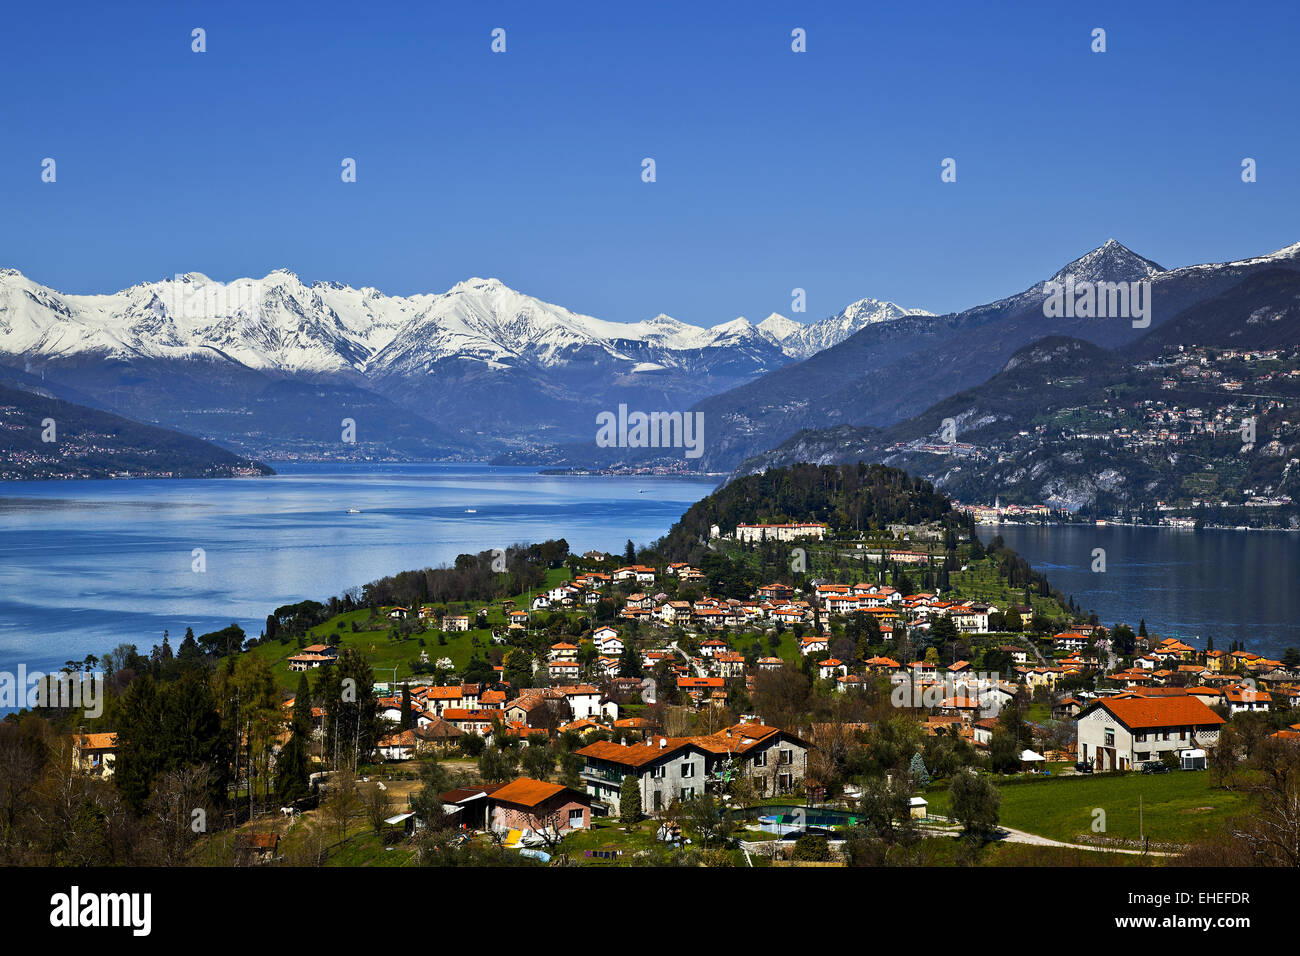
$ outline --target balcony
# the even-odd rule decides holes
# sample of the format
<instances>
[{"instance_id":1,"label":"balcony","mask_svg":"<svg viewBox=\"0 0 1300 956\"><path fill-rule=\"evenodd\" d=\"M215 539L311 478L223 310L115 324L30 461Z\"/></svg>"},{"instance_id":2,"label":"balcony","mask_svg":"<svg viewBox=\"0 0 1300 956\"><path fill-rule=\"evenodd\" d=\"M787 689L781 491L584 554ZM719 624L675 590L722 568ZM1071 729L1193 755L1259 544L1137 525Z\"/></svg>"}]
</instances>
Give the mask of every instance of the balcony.
<instances>
[{"instance_id":1,"label":"balcony","mask_svg":"<svg viewBox=\"0 0 1300 956\"><path fill-rule=\"evenodd\" d=\"M623 778L625 774L615 770L608 770L589 767L585 767L579 774L583 778L595 782L601 782L612 783L621 785Z\"/></svg>"}]
</instances>

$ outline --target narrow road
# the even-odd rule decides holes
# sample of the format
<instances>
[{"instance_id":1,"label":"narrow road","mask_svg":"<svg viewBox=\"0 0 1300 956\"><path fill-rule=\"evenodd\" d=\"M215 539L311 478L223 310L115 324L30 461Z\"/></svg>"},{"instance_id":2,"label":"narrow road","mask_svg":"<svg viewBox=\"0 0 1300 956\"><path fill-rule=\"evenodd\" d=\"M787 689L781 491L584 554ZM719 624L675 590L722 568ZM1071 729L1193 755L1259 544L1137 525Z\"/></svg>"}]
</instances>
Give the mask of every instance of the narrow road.
<instances>
[{"instance_id":1,"label":"narrow road","mask_svg":"<svg viewBox=\"0 0 1300 956\"><path fill-rule=\"evenodd\" d=\"M1127 855L1147 855L1155 857L1177 857L1179 853L1164 851L1134 849L1075 843L1054 840L999 824L997 839L1005 842L1076 849L1096 852L1115 853ZM960 833L960 827L954 823L941 826L930 826L924 829L954 834Z\"/></svg>"},{"instance_id":2,"label":"narrow road","mask_svg":"<svg viewBox=\"0 0 1300 956\"><path fill-rule=\"evenodd\" d=\"M1001 825L998 829L1006 834L1004 838L1007 842L1022 843L1033 845L1050 846L1129 855L1144 855L1164 857L1174 857L1180 855L1174 852L1122 848L1072 843L1054 840Z\"/></svg>"}]
</instances>

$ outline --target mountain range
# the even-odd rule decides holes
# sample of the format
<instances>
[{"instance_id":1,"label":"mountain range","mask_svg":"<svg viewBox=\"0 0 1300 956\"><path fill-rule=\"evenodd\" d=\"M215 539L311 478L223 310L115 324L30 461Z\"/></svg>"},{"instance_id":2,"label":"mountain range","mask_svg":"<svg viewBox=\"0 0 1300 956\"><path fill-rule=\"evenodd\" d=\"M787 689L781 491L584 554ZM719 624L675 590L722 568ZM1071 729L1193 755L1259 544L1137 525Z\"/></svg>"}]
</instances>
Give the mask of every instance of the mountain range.
<instances>
[{"instance_id":1,"label":"mountain range","mask_svg":"<svg viewBox=\"0 0 1300 956\"><path fill-rule=\"evenodd\" d=\"M1110 349L1068 336L1047 336L1017 350L995 375L978 385L942 399L919 414L884 427L844 425L799 431L771 450L745 460L730 480L798 463L880 462L929 480L948 495L967 501L1050 505L1106 515L1128 510L1157 521L1157 500L1191 513L1197 507L1220 510L1219 519L1233 524L1291 519L1300 493L1300 270L1272 267L1251 274L1221 294L1194 304L1132 342ZM1250 421L1249 439L1241 430Z\"/></svg>"},{"instance_id":2,"label":"mountain range","mask_svg":"<svg viewBox=\"0 0 1300 956\"><path fill-rule=\"evenodd\" d=\"M908 317L866 327L831 348L696 403L692 410L704 413L708 436L699 466L708 472L731 471L747 458L768 451L799 431L849 425L884 427L912 417L947 396L982 383L998 372L1018 349L1047 336L1062 335L1110 349L1133 341L1147 333L1127 318L1049 317L1044 308L1051 283L1151 282L1149 328L1156 328L1188 307L1215 298L1254 273L1277 268L1300 271L1300 242L1264 256L1231 262L1166 269L1112 239L1020 293L958 313Z\"/></svg>"},{"instance_id":3,"label":"mountain range","mask_svg":"<svg viewBox=\"0 0 1300 956\"><path fill-rule=\"evenodd\" d=\"M26 376L0 370L0 480L103 478L114 476L208 478L273 474L267 466L191 436L155 426L144 425L101 410L61 400Z\"/></svg>"},{"instance_id":4,"label":"mountain range","mask_svg":"<svg viewBox=\"0 0 1300 956\"><path fill-rule=\"evenodd\" d=\"M1157 335L1172 318L1197 305L1213 302L1250 277L1273 270L1300 271L1300 243L1254 258L1168 269L1111 239L1026 289L965 311L940 315L865 297L834 315L806 324L775 313L755 325L743 317L704 328L661 314L633 324L605 321L517 292L496 279L470 278L443 293L394 296L331 282L305 283L286 270L223 284L194 272L104 295L64 295L11 270L0 270L0 371L31 376L58 398L189 433L255 457L470 458L555 466L650 468L728 473L805 432L841 428L886 430L1000 374L1021 348L1059 336L1111 351ZM702 457L684 460L680 449L598 448L595 417L622 404L631 409L698 412L705 422ZM1147 322L1132 322L1128 316L1088 317L1045 307L1054 289L1090 283L1149 283ZM355 442L345 441L345 419L354 423Z\"/></svg>"},{"instance_id":5,"label":"mountain range","mask_svg":"<svg viewBox=\"0 0 1300 956\"><path fill-rule=\"evenodd\" d=\"M704 329L661 314L637 323L618 323L587 316L515 291L496 279L469 278L444 293L396 296L329 282L306 284L288 270L222 284L195 272L102 295L63 295L10 269L0 271L0 362L41 377L49 388L68 387L119 413L187 430L246 450L307 452L312 446L338 453L339 421L354 418L360 448L368 454L394 453L414 457L460 456L590 438L595 412L618 405L676 409L828 348L865 327L929 313L867 298L854 303L838 314L807 326L774 313L757 326L742 317Z\"/></svg>"}]
</instances>

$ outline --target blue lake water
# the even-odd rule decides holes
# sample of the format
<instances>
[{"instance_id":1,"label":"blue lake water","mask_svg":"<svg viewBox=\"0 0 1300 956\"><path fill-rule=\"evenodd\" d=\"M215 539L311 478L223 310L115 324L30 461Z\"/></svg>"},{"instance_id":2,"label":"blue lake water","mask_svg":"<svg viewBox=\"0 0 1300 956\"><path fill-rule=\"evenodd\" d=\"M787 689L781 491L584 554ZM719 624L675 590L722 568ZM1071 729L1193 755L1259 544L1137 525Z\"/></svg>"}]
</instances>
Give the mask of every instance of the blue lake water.
<instances>
[{"instance_id":1,"label":"blue lake water","mask_svg":"<svg viewBox=\"0 0 1300 956\"><path fill-rule=\"evenodd\" d=\"M129 641L147 650L169 630L176 645L188 626L200 634L237 621L251 636L261 632L267 612L284 603L328 597L386 574L449 562L458 554L563 536L574 550L620 551L627 539L643 544L660 537L690 504L712 491L714 480L537 475L534 469L468 465L341 465L277 463L278 476L266 479L0 483L0 670L13 671L19 663L43 670ZM980 530L986 541L997 532L1082 606L1096 610L1104 624L1145 619L1151 631L1200 643L1211 635L1219 648L1238 638L1254 649L1276 653L1300 642L1300 535L1280 533L1192 532L1140 528L1002 526ZM1107 572L1091 572L1093 548L1107 550ZM191 571L195 547L206 553L206 573Z\"/></svg>"},{"instance_id":2,"label":"blue lake water","mask_svg":"<svg viewBox=\"0 0 1300 956\"><path fill-rule=\"evenodd\" d=\"M1287 647L1300 645L1300 534L1283 532L1200 531L1112 526L1000 526L978 529L985 543L997 533L1032 564L1046 573L1051 584L1086 609L1095 610L1105 626L1127 620L1134 628L1144 618L1150 633L1178 637L1200 648L1212 636L1217 649L1226 649L1232 640L1243 640L1250 651L1279 654ZM1093 572L1093 550L1105 551L1105 572Z\"/></svg>"},{"instance_id":3,"label":"blue lake water","mask_svg":"<svg viewBox=\"0 0 1300 956\"><path fill-rule=\"evenodd\" d=\"M0 670L13 671L20 662L41 670L130 642L146 651L169 630L174 648L189 626L199 635L237 621L252 637L263 629L266 615L277 606L306 599L322 599L396 571L450 563L457 554L561 537L577 552L595 549L620 552L629 538L640 545L661 537L689 505L709 493L717 480L538 475L534 469L465 464L359 465L273 463L279 474L273 478L226 480L143 480L0 483ZM196 547L205 552L206 572L191 570Z\"/></svg>"}]
</instances>

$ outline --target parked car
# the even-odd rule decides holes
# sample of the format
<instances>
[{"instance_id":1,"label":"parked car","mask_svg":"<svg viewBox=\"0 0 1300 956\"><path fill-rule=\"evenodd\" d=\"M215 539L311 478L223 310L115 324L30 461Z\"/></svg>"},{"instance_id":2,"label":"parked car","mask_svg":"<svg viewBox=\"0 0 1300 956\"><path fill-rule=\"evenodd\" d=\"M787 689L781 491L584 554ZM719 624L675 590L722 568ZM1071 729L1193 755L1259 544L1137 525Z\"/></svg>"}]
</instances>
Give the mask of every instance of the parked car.
<instances>
[{"instance_id":1,"label":"parked car","mask_svg":"<svg viewBox=\"0 0 1300 956\"><path fill-rule=\"evenodd\" d=\"M1078 773L1089 774L1095 772L1092 764L1086 761L1080 761L1075 764L1075 769Z\"/></svg>"},{"instance_id":2,"label":"parked car","mask_svg":"<svg viewBox=\"0 0 1300 956\"><path fill-rule=\"evenodd\" d=\"M1145 774L1153 774L1166 773L1170 772L1170 767L1161 761L1150 761L1142 764L1142 772Z\"/></svg>"}]
</instances>

